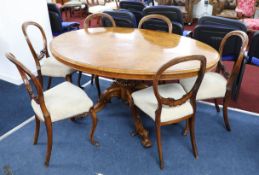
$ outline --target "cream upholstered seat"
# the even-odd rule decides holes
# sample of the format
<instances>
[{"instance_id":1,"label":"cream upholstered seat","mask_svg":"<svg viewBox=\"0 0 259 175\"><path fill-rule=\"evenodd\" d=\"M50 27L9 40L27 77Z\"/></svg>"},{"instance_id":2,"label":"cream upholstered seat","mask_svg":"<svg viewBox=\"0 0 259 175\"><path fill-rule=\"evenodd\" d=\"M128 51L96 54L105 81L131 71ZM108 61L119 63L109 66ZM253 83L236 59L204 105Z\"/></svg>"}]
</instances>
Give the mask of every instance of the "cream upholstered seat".
<instances>
[{"instance_id":1,"label":"cream upholstered seat","mask_svg":"<svg viewBox=\"0 0 259 175\"><path fill-rule=\"evenodd\" d=\"M218 73L214 72L209 72L205 74L202 82L198 91L196 98L198 100L208 99L213 98L217 98L224 97L226 92L227 81L225 78L225 77ZM196 77L191 77L193 78L189 78L180 80L180 83L184 88L186 92L189 92L195 83Z\"/></svg>"},{"instance_id":2,"label":"cream upholstered seat","mask_svg":"<svg viewBox=\"0 0 259 175\"><path fill-rule=\"evenodd\" d=\"M153 87L148 87L150 88L143 89L132 93L132 97L134 101L134 104L140 109L147 114L155 121L155 112L157 109L158 103L153 91ZM193 114L193 110L192 106L189 101L186 102L178 106L172 107L166 106L168 105L163 105L161 115L161 122L167 122L173 120L174 120ZM176 99L176 100L182 98L183 95L187 93L185 91L183 88L180 84L172 83L170 84L160 85L159 84L158 89L160 93L163 97L168 97Z\"/></svg>"},{"instance_id":3,"label":"cream upholstered seat","mask_svg":"<svg viewBox=\"0 0 259 175\"><path fill-rule=\"evenodd\" d=\"M70 74L71 74L76 71L75 70L61 63L54 58L53 57L49 57L41 61L41 72L43 76L60 77L65 77Z\"/></svg>"},{"instance_id":4,"label":"cream upholstered seat","mask_svg":"<svg viewBox=\"0 0 259 175\"><path fill-rule=\"evenodd\" d=\"M51 121L53 122L65 119L74 116L82 114L87 113L92 106L93 106L93 102L92 101L82 89L76 86L69 82L64 82L44 92L44 98L46 107L51 117ZM41 121L44 121L44 117L41 109L39 104L36 103L34 99L32 99L31 104L34 111Z\"/></svg>"}]
</instances>

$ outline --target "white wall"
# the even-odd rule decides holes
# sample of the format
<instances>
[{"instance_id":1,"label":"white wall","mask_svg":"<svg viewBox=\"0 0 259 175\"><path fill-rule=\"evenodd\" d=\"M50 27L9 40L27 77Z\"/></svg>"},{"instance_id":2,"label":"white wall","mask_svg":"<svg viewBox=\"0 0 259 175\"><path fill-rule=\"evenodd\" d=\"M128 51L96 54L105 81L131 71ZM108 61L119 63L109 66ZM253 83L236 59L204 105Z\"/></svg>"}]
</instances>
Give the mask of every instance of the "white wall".
<instances>
[{"instance_id":1,"label":"white wall","mask_svg":"<svg viewBox=\"0 0 259 175\"><path fill-rule=\"evenodd\" d=\"M52 38L51 31L48 14L46 0L1 0L0 13L0 79L2 79L13 83L18 84L22 83L20 76L18 72L14 66L5 58L4 54L7 52L11 52L23 63L30 69L35 73L35 67L33 59L22 32L21 28L22 22L31 20L36 22L40 24L44 29L47 36L49 42ZM34 29L29 29L30 34L33 43L37 45L36 48L40 48L42 45L41 39L39 33Z\"/></svg>"},{"instance_id":2,"label":"white wall","mask_svg":"<svg viewBox=\"0 0 259 175\"><path fill-rule=\"evenodd\" d=\"M195 18L199 18L206 15L210 15L212 14L212 7L211 5L207 5L207 9L205 5L204 6L204 1L206 0L201 0L200 2L194 5L193 10L193 17ZM206 13L207 11L207 14Z\"/></svg>"}]
</instances>

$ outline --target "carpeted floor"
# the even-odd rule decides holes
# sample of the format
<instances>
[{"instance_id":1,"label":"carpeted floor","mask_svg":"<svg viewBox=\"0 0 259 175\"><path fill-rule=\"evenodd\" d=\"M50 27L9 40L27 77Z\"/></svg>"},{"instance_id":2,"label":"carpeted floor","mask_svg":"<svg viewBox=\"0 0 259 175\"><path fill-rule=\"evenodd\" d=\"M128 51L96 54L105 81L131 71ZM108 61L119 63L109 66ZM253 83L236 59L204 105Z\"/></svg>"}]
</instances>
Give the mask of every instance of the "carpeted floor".
<instances>
[{"instance_id":1,"label":"carpeted floor","mask_svg":"<svg viewBox=\"0 0 259 175\"><path fill-rule=\"evenodd\" d=\"M153 142L153 147L146 149L141 146L139 138L130 136L130 132L134 129L130 111L127 105L121 101L115 98L102 111L98 113L99 122L96 131L95 138L100 142L101 146L97 148L91 145L88 139L89 132L91 127L91 121L89 117L75 123L68 120L55 123L53 132L54 134L53 152L49 168L44 167L43 163L44 161L46 142L46 134L44 125L41 127L38 146L32 145L34 126L34 122L30 123L13 134L0 142L0 173L5 165L12 169L14 175L55 175L59 174L66 175L77 174L102 174L106 175L123 174L149 175L166 174L219 175L217 174L240 175L257 174L259 170L259 151L258 147L259 143L259 118L245 114L232 111L229 111L230 120L232 128L231 132L226 131L223 124L222 113L217 113L212 106L201 104L198 105L196 124L196 136L199 154L199 159L195 160L193 156L189 136L185 137L181 135L184 123L168 126L162 128L162 136L165 165L165 169L161 171L158 165L158 159L153 122L141 112L145 126L150 132L150 136ZM85 90L95 102L97 98L95 86L88 85ZM106 82L101 82L102 87L105 88L110 84Z\"/></svg>"}]
</instances>

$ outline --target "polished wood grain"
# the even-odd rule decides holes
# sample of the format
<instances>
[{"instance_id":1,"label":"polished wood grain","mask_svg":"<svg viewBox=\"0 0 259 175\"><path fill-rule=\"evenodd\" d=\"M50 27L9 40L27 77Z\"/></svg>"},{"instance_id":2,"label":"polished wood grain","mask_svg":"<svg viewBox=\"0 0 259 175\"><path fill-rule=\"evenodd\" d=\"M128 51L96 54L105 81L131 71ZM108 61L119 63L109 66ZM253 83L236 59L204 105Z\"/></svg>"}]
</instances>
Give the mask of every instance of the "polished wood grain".
<instances>
[{"instance_id":1,"label":"polished wood grain","mask_svg":"<svg viewBox=\"0 0 259 175\"><path fill-rule=\"evenodd\" d=\"M50 44L50 49L55 58L61 62L74 68L88 73L110 78L134 80L152 80L159 67L175 57L201 54L205 56L207 60L206 71L214 69L219 59L219 55L217 51L211 47L203 43L190 38L168 33L141 29L117 28L92 28L87 31L83 30L74 31L63 34L53 39ZM199 68L198 62L189 63L182 63L174 67L167 70L161 78L163 80L168 80L186 77L190 77L196 75Z\"/></svg>"}]
</instances>

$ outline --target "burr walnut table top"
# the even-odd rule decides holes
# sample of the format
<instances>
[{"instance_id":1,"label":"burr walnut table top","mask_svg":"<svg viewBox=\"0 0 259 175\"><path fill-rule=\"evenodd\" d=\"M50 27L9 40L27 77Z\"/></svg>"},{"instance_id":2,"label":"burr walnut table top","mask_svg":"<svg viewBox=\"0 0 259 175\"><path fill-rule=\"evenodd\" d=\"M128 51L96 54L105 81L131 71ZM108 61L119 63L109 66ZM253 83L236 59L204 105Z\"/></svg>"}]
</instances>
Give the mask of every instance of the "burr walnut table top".
<instances>
[{"instance_id":1,"label":"burr walnut table top","mask_svg":"<svg viewBox=\"0 0 259 175\"><path fill-rule=\"evenodd\" d=\"M158 68L170 60L180 56L195 55L204 55L207 59L207 71L214 69L219 59L219 53L211 47L201 42L190 38L168 33L141 29L122 28L116 27L118 28L91 28L86 31L84 29L65 33L53 39L50 44L51 51L55 58L61 62L78 70L89 73L110 78L134 80L152 80ZM199 66L198 62L193 61L179 64L165 72L163 79L172 79L188 77L196 75Z\"/></svg>"}]
</instances>

